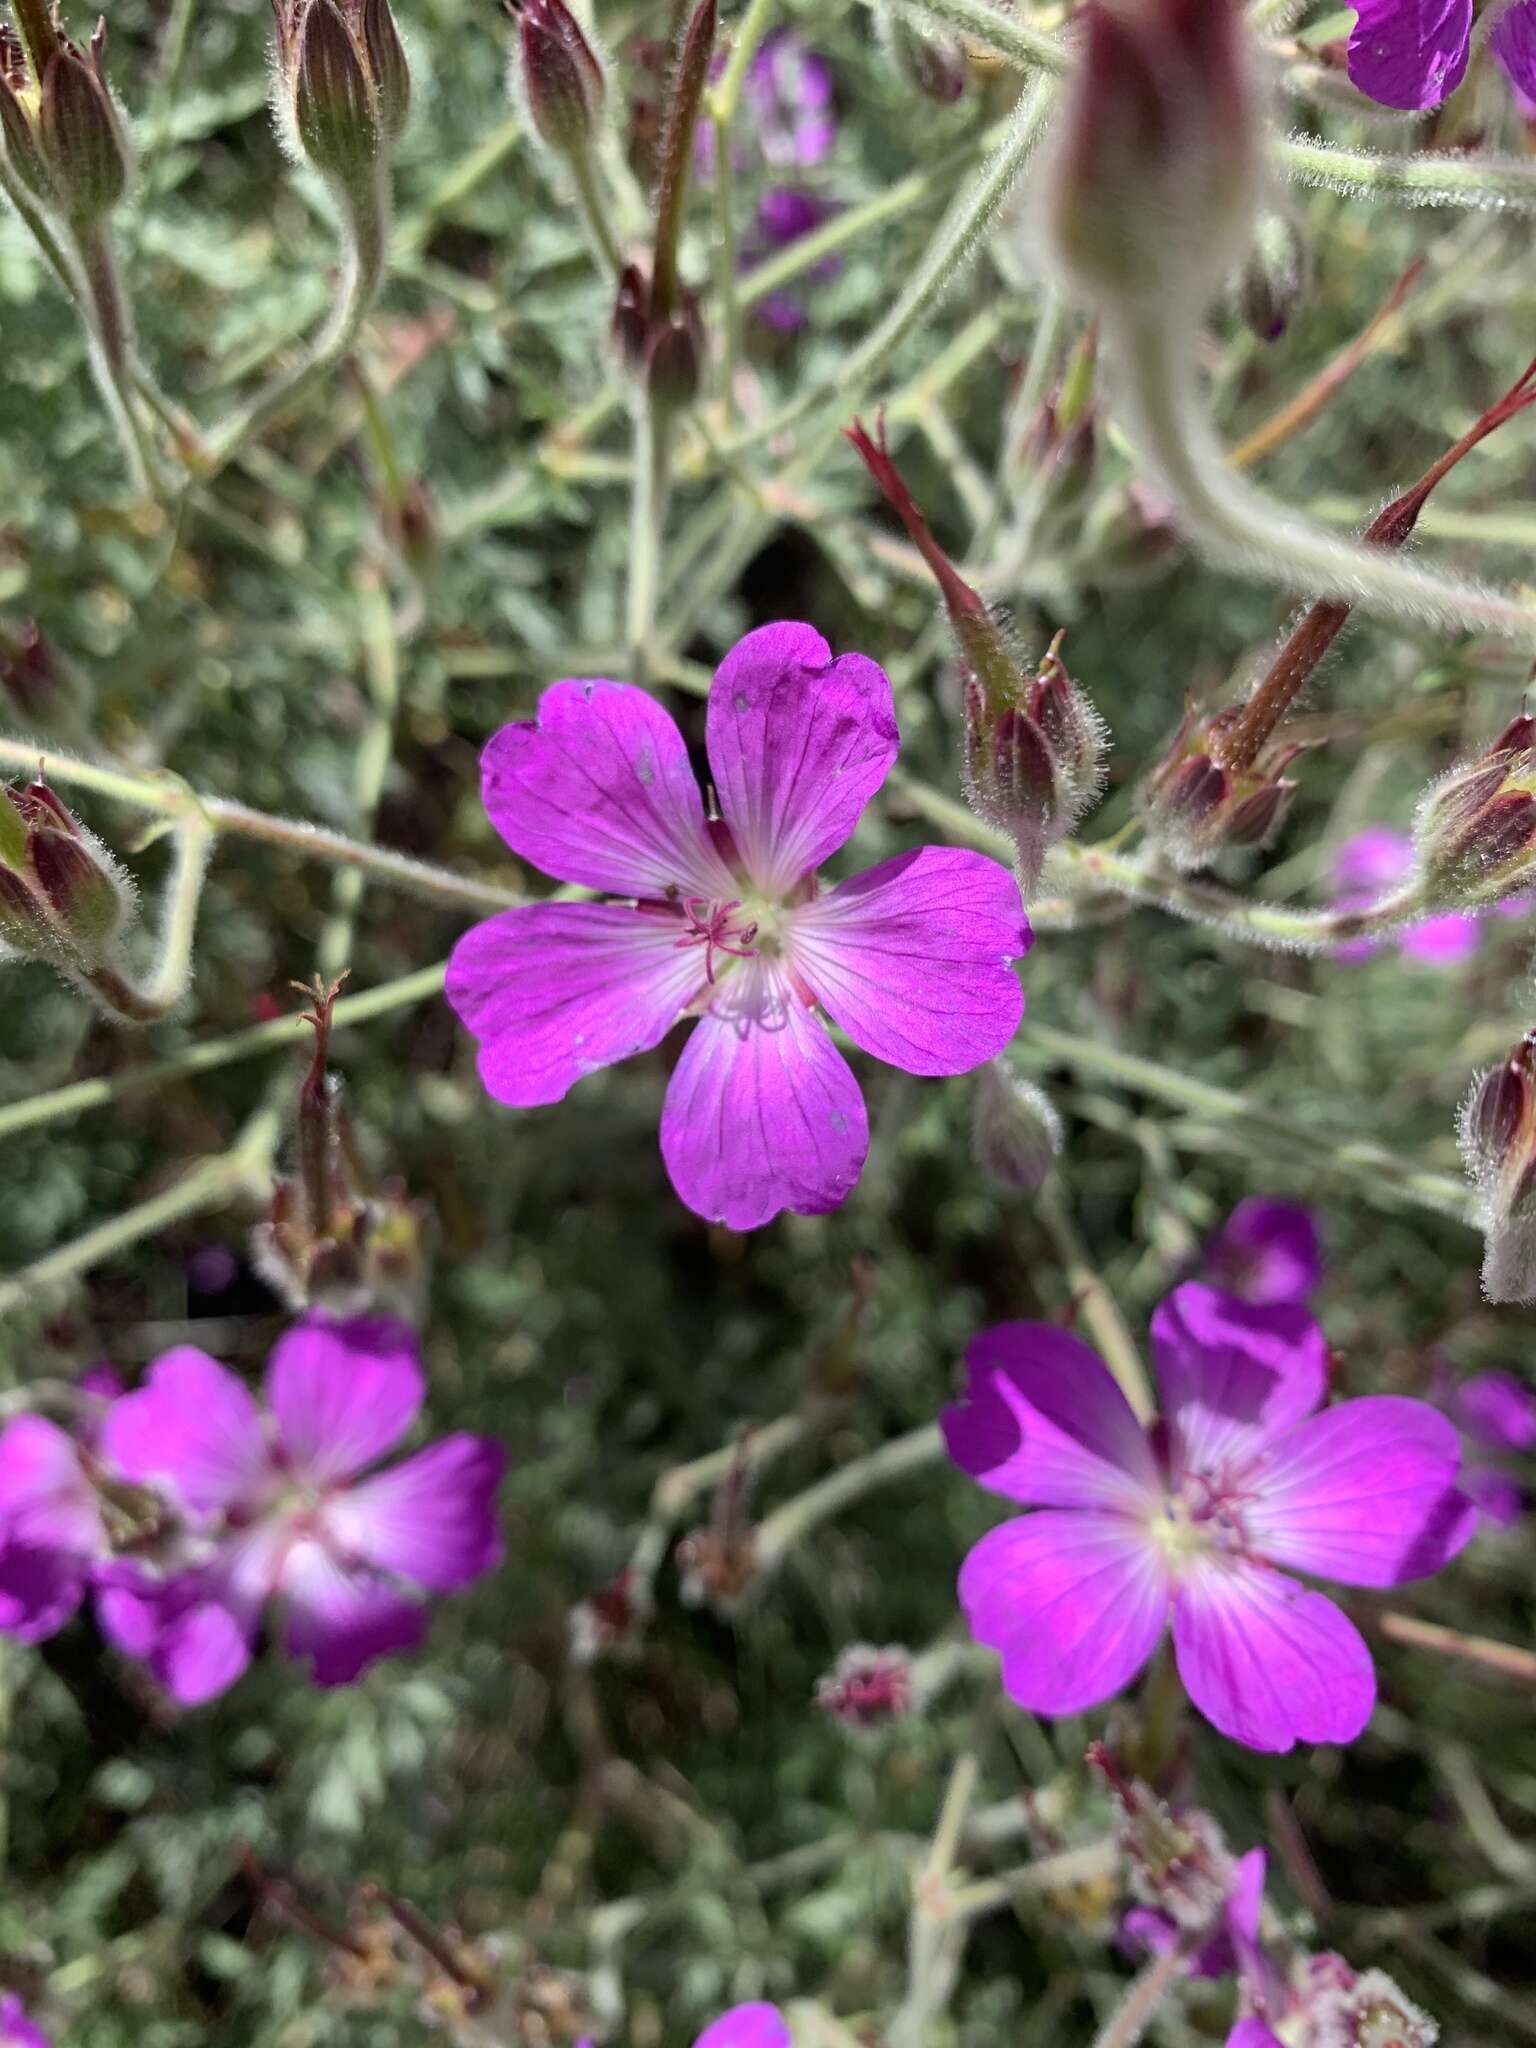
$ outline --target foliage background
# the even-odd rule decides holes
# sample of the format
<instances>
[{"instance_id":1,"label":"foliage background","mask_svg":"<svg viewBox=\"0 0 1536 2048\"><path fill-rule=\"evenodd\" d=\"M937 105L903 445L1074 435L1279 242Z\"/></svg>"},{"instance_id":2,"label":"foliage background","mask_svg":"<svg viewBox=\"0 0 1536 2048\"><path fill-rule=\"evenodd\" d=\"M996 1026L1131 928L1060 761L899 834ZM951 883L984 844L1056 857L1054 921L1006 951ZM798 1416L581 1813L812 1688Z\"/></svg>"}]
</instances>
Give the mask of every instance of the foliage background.
<instances>
[{"instance_id":1,"label":"foliage background","mask_svg":"<svg viewBox=\"0 0 1536 2048\"><path fill-rule=\"evenodd\" d=\"M566 1658L568 1611L626 1561L659 1474L803 1403L867 1260L872 1292L831 1412L761 1483L767 1506L937 1412L968 1335L990 1317L1063 1313L1073 1290L1032 1205L982 1182L969 1162L969 1088L862 1069L875 1131L870 1170L843 1212L733 1240L687 1215L667 1190L653 1138L670 1051L587 1081L561 1109L513 1117L486 1104L449 1013L433 1000L345 1032L336 1053L366 1152L431 1208L436 1246L425 1335L435 1422L495 1432L512 1446L506 1569L439 1615L427 1650L328 1696L273 1659L216 1708L174 1719L77 1627L39 1652L5 1648L0 1972L79 2048L414 2043L424 2024L406 1990L364 2008L336 1997L317 1947L254 1907L236 1863L242 1845L340 1917L362 1876L398 1889L435 1917L571 1970L620 1969L633 2048L680 2042L735 1995L818 1996L845 2013L890 2009L903 1987L909 1883L958 1748L979 1739L994 1800L1076 1767L1086 1731L996 1710L984 1668L883 1741L855 1744L811 1707L814 1682L849 1640L930 1642L954 1629L953 1571L990 1511L964 1478L934 1463L822 1528L737 1617L685 1608L670 1567L638 1659L584 1673ZM1068 1118L1067 1184L1079 1234L1134 1327L1242 1192L1300 1193L1322 1211L1331 1267L1322 1310L1348 1388L1424 1390L1436 1347L1460 1369L1528 1370L1529 1314L1481 1306L1475 1235L1342 1154L1371 1137L1428 1172L1454 1173L1453 1110L1472 1069L1505 1051L1529 1020L1529 929L1497 922L1471 964L1436 974L1387 950L1364 966L1265 954L1143 912L1041 941L1025 968L1031 1019L1240 1092L1279 1124L1227 1123L1020 1043ZM505 23L453 0L408 0L416 111L399 162L397 259L363 351L407 473L429 483L443 536L425 631L405 651L392 762L374 830L380 841L515 884L477 802L476 751L487 733L619 638L628 520L622 409L576 446L565 430L612 386L598 341L608 311L571 212L504 97ZM35 616L92 685L95 747L262 807L353 828L352 768L367 718L358 585L378 551L374 472L347 379L242 462L182 530L127 507L74 324L15 222L0 223L0 600ZM1386 1963L1463 2044L1536 2036L1527 1915L1536 1891L1536 1743L1526 1691L1381 1642L1383 1708L1355 1749L1267 1760L1205 1741L1199 1786L1243 1847L1291 1812L1335 1906L1322 1933L1358 1961ZM280 158L266 112L269 22L257 0L196 10L179 81L168 90L160 10L121 0L110 21L113 80L139 121L145 173L124 237L146 355L160 380L205 418L324 312L331 255L324 195ZM1316 192L1297 195L1316 253L1315 283L1287 336L1264 349L1223 318L1210 348L1225 429L1253 426L1357 329L1410 258L1429 266L1409 311L1320 422L1270 459L1263 480L1289 499L1360 513L1409 480L1521 366L1533 330L1529 227L1515 214L1386 211ZM758 451L768 530L720 595L662 607L685 660L708 664L749 624L799 615L896 672L908 771L957 796L952 710L929 594L904 565L844 449L790 505L771 500L780 457ZM1302 899L1325 888L1328 848L1361 822L1404 821L1423 781L1510 714L1522 680L1504 655L1355 626L1314 691L1300 805L1252 888ZM0 1014L0 1100L135 1066L246 1026L311 967L331 900L324 868L226 839L203 900L195 994L174 1021L135 1036L109 1028L39 967L8 968ZM844 207L932 166L932 192L855 246L797 339L751 329L750 369L781 394L823 382L889 301L958 177L943 167L996 120L1014 88L980 70L953 109L916 98L856 8L795 13L834 68L842 131L817 183ZM1185 561L1140 590L1008 591L1026 647L1068 622L1067 659L1114 729L1114 783L1092 834L1114 827L1187 694L1213 691L1284 619L1275 598ZM238 1202L187 1222L8 1313L0 1350L12 1380L72 1374L103 1355L125 1374L186 1339L255 1371L283 1316L245 1262L210 1289L208 1246L242 1252L252 1210ZM6 1138L0 1200L5 1265L21 1268L220 1151L295 1064L269 1055ZM901 417L905 461L957 553L967 535L951 440L1008 494L999 423L1038 309L1008 232L881 376L899 393L981 314L997 331L960 377ZM1083 1899L1054 1899L983 1921L938 2043L1084 2043L1121 1970ZM1507 580L1529 572L1533 431L1519 423L1460 471L1424 525L1428 542ZM1512 1642L1530 1637L1532 1544L1526 1527L1484 1539L1415 1608ZM373 885L360 915L351 986L370 988L443 956L462 918ZM867 821L864 859L934 830L897 791ZM601 1945L603 1903L640 1896L649 1909L621 1945ZM673 530L684 534L726 484L684 479ZM610 9L609 49L667 24ZM1519 143L1492 87L1471 116ZM81 806L126 849L131 814ZM495 136L494 161L470 184L462 164ZM131 860L152 894L164 846Z\"/></svg>"}]
</instances>

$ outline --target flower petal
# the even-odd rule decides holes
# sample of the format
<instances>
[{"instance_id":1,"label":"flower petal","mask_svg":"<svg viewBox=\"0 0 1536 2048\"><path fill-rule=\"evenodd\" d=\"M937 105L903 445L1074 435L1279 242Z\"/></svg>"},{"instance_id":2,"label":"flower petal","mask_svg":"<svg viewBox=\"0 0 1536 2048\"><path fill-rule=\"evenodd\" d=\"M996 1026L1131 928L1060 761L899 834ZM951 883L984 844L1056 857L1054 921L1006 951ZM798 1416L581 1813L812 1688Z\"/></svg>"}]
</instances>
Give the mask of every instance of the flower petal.
<instances>
[{"instance_id":1,"label":"flower petal","mask_svg":"<svg viewBox=\"0 0 1536 2048\"><path fill-rule=\"evenodd\" d=\"M1449 1398L1454 1414L1467 1434L1485 1446L1523 1452L1536 1447L1536 1395L1508 1372L1492 1371L1471 1377L1454 1388ZM5 1506L0 1498L0 1513Z\"/></svg>"},{"instance_id":2,"label":"flower petal","mask_svg":"<svg viewBox=\"0 0 1536 2048\"><path fill-rule=\"evenodd\" d=\"M339 1323L316 1315L294 1326L277 1342L269 1362L266 1392L286 1459L292 1470L321 1485L352 1477L392 1449L412 1426L423 1402L425 1387L416 1339L408 1325L392 1318L359 1318Z\"/></svg>"},{"instance_id":3,"label":"flower petal","mask_svg":"<svg viewBox=\"0 0 1536 2048\"><path fill-rule=\"evenodd\" d=\"M1471 955L1481 943L1482 927L1474 916L1453 912L1429 919L1401 933L1397 941L1399 949L1404 955L1431 966L1455 965Z\"/></svg>"},{"instance_id":4,"label":"flower petal","mask_svg":"<svg viewBox=\"0 0 1536 2048\"><path fill-rule=\"evenodd\" d=\"M966 1354L967 1381L964 1401L945 1410L941 1422L951 1459L990 1490L1027 1505L1114 1510L1129 1515L1144 1513L1160 1494L1159 1475L1144 1431L1105 1364L1084 1342L1053 1324L1017 1322L994 1327L974 1339Z\"/></svg>"},{"instance_id":5,"label":"flower petal","mask_svg":"<svg viewBox=\"0 0 1536 2048\"><path fill-rule=\"evenodd\" d=\"M677 1195L696 1213L739 1232L756 1228L786 1208L806 1215L837 1209L856 1182L868 1150L868 1124L859 1085L825 1031L791 987L778 963L758 955L733 968L685 1046L668 1088L661 1124L661 1149Z\"/></svg>"},{"instance_id":6,"label":"flower petal","mask_svg":"<svg viewBox=\"0 0 1536 2048\"><path fill-rule=\"evenodd\" d=\"M708 840L701 796L680 731L668 713L647 691L622 683L594 679L558 681L542 694L536 721L508 724L491 738L481 760L486 811L510 849L554 877L623 896L660 897L670 888L713 899L735 895L730 875Z\"/></svg>"},{"instance_id":7,"label":"flower petal","mask_svg":"<svg viewBox=\"0 0 1536 2048\"><path fill-rule=\"evenodd\" d=\"M0 1434L0 1529L23 1544L57 1549L79 1558L92 1559L104 1553L108 1546L95 1491L83 1471L75 1438L44 1417L24 1414L8 1423Z\"/></svg>"},{"instance_id":8,"label":"flower petal","mask_svg":"<svg viewBox=\"0 0 1536 2048\"><path fill-rule=\"evenodd\" d=\"M985 855L931 845L890 859L794 911L786 929L786 951L793 967L818 1001L861 1049L907 1072L926 1075L962 1074L996 1055L1013 1038L1023 1011L1023 995L1011 963L1027 952L1033 940L1013 875Z\"/></svg>"},{"instance_id":9,"label":"flower petal","mask_svg":"<svg viewBox=\"0 0 1536 2048\"><path fill-rule=\"evenodd\" d=\"M1284 1753L1298 1741L1347 1743L1367 1724L1375 1702L1375 1677L1369 1653L1356 1628L1329 1599L1260 1564L1224 1557L1194 1564L1182 1577L1174 1597L1173 1634L1178 1670L1194 1705L1224 1735L1255 1750Z\"/></svg>"},{"instance_id":10,"label":"flower petal","mask_svg":"<svg viewBox=\"0 0 1536 2048\"><path fill-rule=\"evenodd\" d=\"M102 1419L99 1443L104 1460L127 1480L168 1490L188 1514L212 1517L260 1488L271 1469L261 1416L253 1396L233 1373L195 1347L179 1347L154 1361L144 1387L113 1402Z\"/></svg>"},{"instance_id":11,"label":"flower petal","mask_svg":"<svg viewBox=\"0 0 1536 2048\"><path fill-rule=\"evenodd\" d=\"M683 921L618 905L549 903L508 911L472 928L457 942L449 963L446 990L449 1002L480 1044L479 1071L488 1094L518 1108L558 1103L574 1083L602 1067L658 1045L705 979L705 956L697 946L680 945Z\"/></svg>"},{"instance_id":12,"label":"flower petal","mask_svg":"<svg viewBox=\"0 0 1536 2048\"><path fill-rule=\"evenodd\" d=\"M315 1683L322 1687L350 1684L371 1664L389 1654L416 1647L426 1632L427 1612L421 1604L404 1596L391 1582L371 1571L343 1566L318 1542L301 1542L290 1551L284 1573L283 1591L288 1605L283 1647L291 1657L310 1661Z\"/></svg>"},{"instance_id":13,"label":"flower petal","mask_svg":"<svg viewBox=\"0 0 1536 2048\"><path fill-rule=\"evenodd\" d=\"M20 1999L8 1994L0 2002L0 2048L51 2048L49 2038L40 2027L30 2020Z\"/></svg>"},{"instance_id":14,"label":"flower petal","mask_svg":"<svg viewBox=\"0 0 1536 2048\"><path fill-rule=\"evenodd\" d=\"M1225 2048L1286 2048L1262 2018L1251 2016L1239 2021L1227 2038Z\"/></svg>"},{"instance_id":15,"label":"flower petal","mask_svg":"<svg viewBox=\"0 0 1536 2048\"><path fill-rule=\"evenodd\" d=\"M694 2048L792 2048L792 2038L787 2023L777 2008L764 2002L754 2002L734 2007L707 2027L694 2043Z\"/></svg>"},{"instance_id":16,"label":"flower petal","mask_svg":"<svg viewBox=\"0 0 1536 2048\"><path fill-rule=\"evenodd\" d=\"M1120 1515L1046 1510L1002 1524L980 1540L963 1563L958 1593L974 1638L1002 1653L1004 1690L1027 1710L1058 1716L1094 1707L1123 1689L1146 1664L1163 1633L1170 1601L1166 1563L1143 1527Z\"/></svg>"},{"instance_id":17,"label":"flower petal","mask_svg":"<svg viewBox=\"0 0 1536 2048\"><path fill-rule=\"evenodd\" d=\"M13 1540L0 1543L0 1632L32 1644L56 1634L76 1613L86 1593L87 1572L79 1557L57 1548Z\"/></svg>"},{"instance_id":18,"label":"flower petal","mask_svg":"<svg viewBox=\"0 0 1536 2048\"><path fill-rule=\"evenodd\" d=\"M1358 89L1382 105L1408 110L1423 110L1439 105L1460 83L1468 65L1473 0L1362 0L1348 45L1347 74Z\"/></svg>"},{"instance_id":19,"label":"flower petal","mask_svg":"<svg viewBox=\"0 0 1536 2048\"><path fill-rule=\"evenodd\" d=\"M1524 113L1528 119L1536 109L1536 0L1519 0L1498 17L1490 36L1490 47L1507 76Z\"/></svg>"},{"instance_id":20,"label":"flower petal","mask_svg":"<svg viewBox=\"0 0 1536 2048\"><path fill-rule=\"evenodd\" d=\"M494 1498L507 1462L502 1447L491 1439L456 1433L415 1456L340 1493L324 1510L324 1530L335 1546L373 1566L437 1591L463 1587L494 1568L504 1555Z\"/></svg>"},{"instance_id":21,"label":"flower petal","mask_svg":"<svg viewBox=\"0 0 1536 2048\"><path fill-rule=\"evenodd\" d=\"M1249 1197L1240 1201L1207 1249L1204 1265L1209 1281L1217 1288L1259 1306L1305 1301L1321 1282L1324 1261L1316 1218L1304 1205L1268 1197Z\"/></svg>"},{"instance_id":22,"label":"flower petal","mask_svg":"<svg viewBox=\"0 0 1536 2048\"><path fill-rule=\"evenodd\" d=\"M252 1638L235 1615L222 1604L210 1600L193 1604L175 1615L158 1633L148 1662L156 1678L180 1705L201 1705L228 1690L248 1670L253 1654Z\"/></svg>"},{"instance_id":23,"label":"flower petal","mask_svg":"<svg viewBox=\"0 0 1536 2048\"><path fill-rule=\"evenodd\" d=\"M1462 1450L1452 1423L1425 1403L1396 1396L1371 1396L1346 1402L1312 1417L1269 1446L1244 1478L1244 1489L1256 1497L1242 1511L1249 1546L1274 1562L1353 1585L1390 1586L1435 1573L1466 1544L1477 1527L1476 1509L1455 1486Z\"/></svg>"},{"instance_id":24,"label":"flower petal","mask_svg":"<svg viewBox=\"0 0 1536 2048\"><path fill-rule=\"evenodd\" d=\"M891 688L885 673L864 655L848 654L834 660L824 639L808 625L786 622L759 628L737 643L716 671L707 706L707 752L721 810L755 885L768 897L780 897L848 840L896 757L899 743Z\"/></svg>"},{"instance_id":25,"label":"flower petal","mask_svg":"<svg viewBox=\"0 0 1536 2048\"><path fill-rule=\"evenodd\" d=\"M1316 1408L1327 1387L1327 1346L1321 1328L1300 1304L1253 1305L1197 1282L1179 1287L1157 1307L1150 1322L1154 1364L1176 1469L1212 1475L1231 1458L1253 1456L1268 1437L1291 1427Z\"/></svg>"}]
</instances>

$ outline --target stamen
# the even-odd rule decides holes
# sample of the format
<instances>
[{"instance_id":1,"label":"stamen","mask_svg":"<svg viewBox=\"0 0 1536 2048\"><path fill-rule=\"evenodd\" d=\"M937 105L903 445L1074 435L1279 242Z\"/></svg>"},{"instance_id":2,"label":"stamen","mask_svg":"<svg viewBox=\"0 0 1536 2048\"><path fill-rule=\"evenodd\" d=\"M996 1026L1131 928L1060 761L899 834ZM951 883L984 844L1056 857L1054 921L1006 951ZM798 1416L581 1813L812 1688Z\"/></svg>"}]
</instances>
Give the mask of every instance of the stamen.
<instances>
[{"instance_id":1,"label":"stamen","mask_svg":"<svg viewBox=\"0 0 1536 2048\"><path fill-rule=\"evenodd\" d=\"M688 920L688 931L675 943L678 949L699 945L704 946L706 979L712 986L715 981L715 955L717 951L740 959L752 956L759 927L757 921L733 926L732 915L743 907L739 898L724 903L695 897L684 899L681 907Z\"/></svg>"}]
</instances>

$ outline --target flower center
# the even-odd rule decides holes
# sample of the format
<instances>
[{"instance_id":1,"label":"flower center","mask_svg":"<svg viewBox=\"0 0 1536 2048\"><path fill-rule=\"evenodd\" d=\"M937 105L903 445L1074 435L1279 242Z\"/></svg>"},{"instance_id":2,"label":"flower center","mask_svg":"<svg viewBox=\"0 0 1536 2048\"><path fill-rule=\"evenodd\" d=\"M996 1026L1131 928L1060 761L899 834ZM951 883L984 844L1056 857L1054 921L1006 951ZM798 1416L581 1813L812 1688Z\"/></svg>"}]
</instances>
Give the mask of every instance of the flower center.
<instances>
[{"instance_id":1,"label":"flower center","mask_svg":"<svg viewBox=\"0 0 1536 2048\"><path fill-rule=\"evenodd\" d=\"M1174 1569L1214 1553L1245 1554L1250 1546L1242 1512L1249 1498L1236 1476L1228 1473L1185 1472L1169 1492L1151 1523L1151 1532Z\"/></svg>"},{"instance_id":2,"label":"flower center","mask_svg":"<svg viewBox=\"0 0 1536 2048\"><path fill-rule=\"evenodd\" d=\"M749 958L756 950L761 920L747 916L741 899L724 902L694 897L684 899L680 907L687 927L676 943L678 949L700 946L704 947L706 979L712 984L716 981L715 958L718 952L737 958Z\"/></svg>"}]
</instances>

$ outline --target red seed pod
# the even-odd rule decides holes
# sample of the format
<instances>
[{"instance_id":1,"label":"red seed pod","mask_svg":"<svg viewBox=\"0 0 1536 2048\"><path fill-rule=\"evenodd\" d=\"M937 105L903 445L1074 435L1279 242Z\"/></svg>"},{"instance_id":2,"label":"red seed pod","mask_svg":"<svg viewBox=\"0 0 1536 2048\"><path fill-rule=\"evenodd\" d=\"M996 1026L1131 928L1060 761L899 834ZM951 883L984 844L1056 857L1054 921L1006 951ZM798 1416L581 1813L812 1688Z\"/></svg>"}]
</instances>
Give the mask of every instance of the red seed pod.
<instances>
[{"instance_id":1,"label":"red seed pod","mask_svg":"<svg viewBox=\"0 0 1536 2048\"><path fill-rule=\"evenodd\" d=\"M1448 907L1469 908L1509 895L1536 864L1536 726L1523 710L1479 756L1453 770L1425 795L1414 822L1414 837L1421 873L1435 901Z\"/></svg>"},{"instance_id":2,"label":"red seed pod","mask_svg":"<svg viewBox=\"0 0 1536 2048\"><path fill-rule=\"evenodd\" d=\"M1143 784L1139 802L1148 831L1177 866L1192 870L1206 865L1224 849L1256 849L1268 844L1282 825L1298 785L1284 774L1300 750L1290 745L1265 748L1251 766L1231 769L1223 761L1221 740L1240 713L1229 707L1210 716L1188 711L1163 759Z\"/></svg>"}]
</instances>

